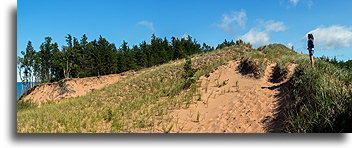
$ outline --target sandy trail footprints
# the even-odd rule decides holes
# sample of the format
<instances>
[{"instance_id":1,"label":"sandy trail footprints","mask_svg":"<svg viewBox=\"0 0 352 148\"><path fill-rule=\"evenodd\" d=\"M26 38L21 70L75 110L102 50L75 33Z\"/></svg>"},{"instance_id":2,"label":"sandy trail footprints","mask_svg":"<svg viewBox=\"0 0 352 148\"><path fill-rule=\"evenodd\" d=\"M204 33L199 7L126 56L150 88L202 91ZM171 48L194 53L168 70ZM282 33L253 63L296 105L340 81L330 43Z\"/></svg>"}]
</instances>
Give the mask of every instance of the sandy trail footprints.
<instances>
[{"instance_id":1,"label":"sandy trail footprints","mask_svg":"<svg viewBox=\"0 0 352 148\"><path fill-rule=\"evenodd\" d=\"M273 117L274 113L273 111L276 105L275 102L275 95L279 93L277 89L262 89L277 85L269 81L275 64L269 65L265 71L265 75L262 79L257 79L241 75L236 69L240 61L231 61L226 64L219 67L207 77L200 77L201 85L200 89L201 97L201 101L198 101L187 109L173 110L172 115L177 121L179 126L173 129L172 132L191 133L262 133L267 132L265 129L265 122ZM199 118L199 122L194 122L197 115Z\"/></svg>"}]
</instances>

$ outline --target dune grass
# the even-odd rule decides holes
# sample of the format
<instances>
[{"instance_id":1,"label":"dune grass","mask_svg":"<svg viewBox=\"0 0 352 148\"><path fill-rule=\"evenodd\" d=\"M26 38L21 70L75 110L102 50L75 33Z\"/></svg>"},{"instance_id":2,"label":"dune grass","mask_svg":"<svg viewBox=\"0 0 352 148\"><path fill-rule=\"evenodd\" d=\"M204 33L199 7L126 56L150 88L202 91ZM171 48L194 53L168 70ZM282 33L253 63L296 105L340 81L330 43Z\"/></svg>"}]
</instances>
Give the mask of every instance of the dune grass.
<instances>
[{"instance_id":1,"label":"dune grass","mask_svg":"<svg viewBox=\"0 0 352 148\"><path fill-rule=\"evenodd\" d=\"M143 70L132 76L128 76L121 79L118 83L110 85L100 90L93 91L85 96L60 100L60 103L47 103L43 104L39 107L33 106L27 102L18 101L17 122L17 132L22 133L99 133L160 132L153 128L156 126L162 126L166 133L173 128L166 123L161 123L168 118L168 113L171 109L178 108L186 108L193 103L194 99L197 94L198 83L191 84L188 89L184 90L185 82L183 67L185 62L182 60ZM225 49L197 55L192 58L192 66L198 71L193 75L196 79L232 59L242 51L238 48L230 47Z\"/></svg>"},{"instance_id":2,"label":"dune grass","mask_svg":"<svg viewBox=\"0 0 352 148\"><path fill-rule=\"evenodd\" d=\"M315 58L315 69L310 67L310 63L309 56L296 53L280 44L272 44L244 54L244 63L248 65L242 67L253 69L252 73L261 73L267 64L260 65L257 61L261 61L263 63L277 63L273 70L273 79L277 82L281 82L287 77L289 65L294 64L298 65L291 79L288 81L289 87L286 92L289 97L283 100L284 108L282 111L284 115L284 123L282 128L282 132L302 133L311 132L317 132L321 133L332 132L352 132L352 71L346 67L349 63L338 63L321 58L321 59Z\"/></svg>"},{"instance_id":3,"label":"dune grass","mask_svg":"<svg viewBox=\"0 0 352 148\"><path fill-rule=\"evenodd\" d=\"M302 60L298 61L299 65L290 81L290 99L292 99L285 110L286 118L283 131L288 132L339 132L352 132L352 123L351 125L352 117L352 75L351 71L337 67L330 63L316 59L315 69L311 68L308 60Z\"/></svg>"}]
</instances>

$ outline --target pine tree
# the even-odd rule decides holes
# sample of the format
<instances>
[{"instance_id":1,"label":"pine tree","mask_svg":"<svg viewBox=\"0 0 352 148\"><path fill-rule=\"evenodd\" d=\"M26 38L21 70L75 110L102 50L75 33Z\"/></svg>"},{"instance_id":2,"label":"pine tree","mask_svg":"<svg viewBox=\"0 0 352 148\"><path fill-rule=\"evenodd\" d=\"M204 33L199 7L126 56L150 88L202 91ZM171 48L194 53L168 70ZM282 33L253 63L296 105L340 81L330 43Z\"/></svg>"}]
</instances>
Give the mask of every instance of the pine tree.
<instances>
[{"instance_id":1,"label":"pine tree","mask_svg":"<svg viewBox=\"0 0 352 148\"><path fill-rule=\"evenodd\" d=\"M147 50L148 46L147 44L144 40L139 46L139 50L140 58L138 61L138 65L141 67L148 67L149 64L148 61L149 63L148 58L147 52L148 48Z\"/></svg>"},{"instance_id":2,"label":"pine tree","mask_svg":"<svg viewBox=\"0 0 352 148\"><path fill-rule=\"evenodd\" d=\"M63 51L62 49L63 55L63 59L64 63L61 65L65 66L63 68L63 70L65 78L70 78L71 76L72 69L75 67L74 64L74 55L72 37L69 33L66 37L67 46L63 46Z\"/></svg>"},{"instance_id":3,"label":"pine tree","mask_svg":"<svg viewBox=\"0 0 352 148\"><path fill-rule=\"evenodd\" d=\"M39 73L40 77L39 78L41 82L50 82L51 80L51 76L50 69L51 71L52 54L51 49L52 51L52 43L51 45L52 38L50 37L46 37L45 40L45 42L41 44L39 53L38 54L39 59L38 59L40 64L39 67Z\"/></svg>"},{"instance_id":4,"label":"pine tree","mask_svg":"<svg viewBox=\"0 0 352 148\"><path fill-rule=\"evenodd\" d=\"M138 46L136 45L134 45L132 51L133 58L132 56L133 64L132 63L133 67L132 69L135 70L140 69L141 66L139 64L141 63L138 61L141 61L142 55Z\"/></svg>"},{"instance_id":5,"label":"pine tree","mask_svg":"<svg viewBox=\"0 0 352 148\"><path fill-rule=\"evenodd\" d=\"M89 59L90 57L88 47L88 39L86 35L85 34L81 37L80 44L80 48L78 52L79 54L79 70L78 77L85 77L90 76L89 73Z\"/></svg>"},{"instance_id":6,"label":"pine tree","mask_svg":"<svg viewBox=\"0 0 352 148\"><path fill-rule=\"evenodd\" d=\"M81 61L81 47L79 42L77 38L75 37L73 37L73 45L71 53L72 54L71 56L72 60L71 58L72 65L71 76L72 78L76 78L79 77L79 68L80 66L78 65L82 64Z\"/></svg>"},{"instance_id":7,"label":"pine tree","mask_svg":"<svg viewBox=\"0 0 352 148\"><path fill-rule=\"evenodd\" d=\"M174 52L173 56L174 54L173 60L180 59L180 58L184 58L185 56L184 50L182 44L181 46L181 42L178 38L172 37L172 41L171 41L173 52L174 50Z\"/></svg>"},{"instance_id":8,"label":"pine tree","mask_svg":"<svg viewBox=\"0 0 352 148\"><path fill-rule=\"evenodd\" d=\"M170 44L166 37L165 37L163 41L162 45L165 51L166 57L166 61L174 60L173 59L174 53Z\"/></svg>"},{"instance_id":9,"label":"pine tree","mask_svg":"<svg viewBox=\"0 0 352 148\"><path fill-rule=\"evenodd\" d=\"M123 41L123 42L119 49L118 60L119 58L119 72L124 72L128 70L129 70L128 67L128 63L127 56L129 49L129 48L126 41Z\"/></svg>"},{"instance_id":10,"label":"pine tree","mask_svg":"<svg viewBox=\"0 0 352 148\"><path fill-rule=\"evenodd\" d=\"M19 75L23 85L25 85L27 88L32 87L33 87L33 83L30 83L35 81L34 74L34 66L35 54L36 54L31 41L28 41L27 46L25 52L23 50L21 53L23 57L24 58L18 57L19 73Z\"/></svg>"},{"instance_id":11,"label":"pine tree","mask_svg":"<svg viewBox=\"0 0 352 148\"><path fill-rule=\"evenodd\" d=\"M61 51L59 50L57 42L53 44L52 54L51 71L52 77L51 81L58 81L64 78L65 78L63 71L63 69L65 61L63 60L63 56Z\"/></svg>"}]
</instances>

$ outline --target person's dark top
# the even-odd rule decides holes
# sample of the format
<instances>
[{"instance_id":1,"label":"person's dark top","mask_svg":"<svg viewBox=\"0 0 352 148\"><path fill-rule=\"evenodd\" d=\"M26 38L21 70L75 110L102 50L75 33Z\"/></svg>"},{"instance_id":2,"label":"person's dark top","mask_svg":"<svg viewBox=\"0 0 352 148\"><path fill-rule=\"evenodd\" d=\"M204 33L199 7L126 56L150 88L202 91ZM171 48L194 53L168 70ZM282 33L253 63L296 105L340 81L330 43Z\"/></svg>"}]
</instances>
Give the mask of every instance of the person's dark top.
<instances>
[{"instance_id":1,"label":"person's dark top","mask_svg":"<svg viewBox=\"0 0 352 148\"><path fill-rule=\"evenodd\" d=\"M314 44L312 39L309 39L308 42L308 47L309 49L313 49L314 48Z\"/></svg>"}]
</instances>

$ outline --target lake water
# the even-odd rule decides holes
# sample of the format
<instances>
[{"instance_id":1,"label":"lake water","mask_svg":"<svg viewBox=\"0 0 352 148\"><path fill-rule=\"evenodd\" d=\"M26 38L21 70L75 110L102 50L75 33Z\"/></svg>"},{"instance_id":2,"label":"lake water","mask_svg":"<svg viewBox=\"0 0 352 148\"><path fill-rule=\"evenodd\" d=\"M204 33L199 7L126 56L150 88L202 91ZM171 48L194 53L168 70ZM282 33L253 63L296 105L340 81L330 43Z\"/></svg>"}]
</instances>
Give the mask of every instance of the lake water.
<instances>
[{"instance_id":1,"label":"lake water","mask_svg":"<svg viewBox=\"0 0 352 148\"><path fill-rule=\"evenodd\" d=\"M17 101L21 95L25 92L27 88L23 85L22 84L21 82L17 82L16 87L17 85L16 96ZM31 82L34 83L36 82Z\"/></svg>"}]
</instances>

